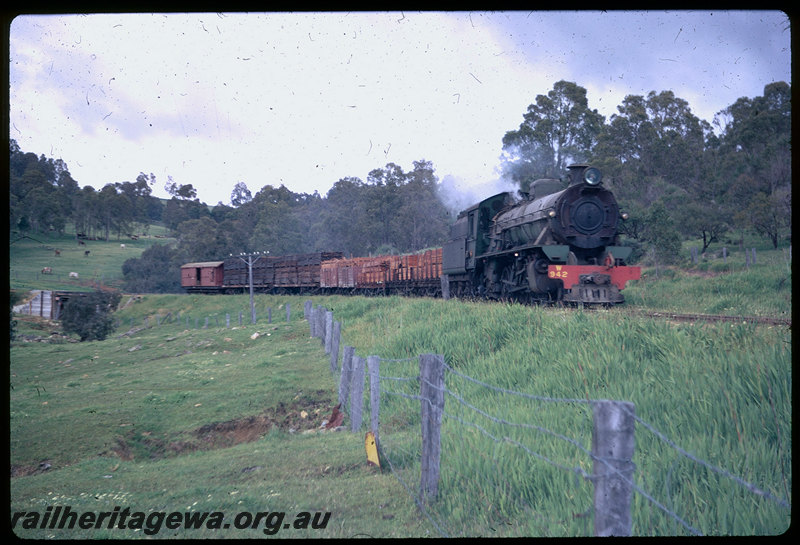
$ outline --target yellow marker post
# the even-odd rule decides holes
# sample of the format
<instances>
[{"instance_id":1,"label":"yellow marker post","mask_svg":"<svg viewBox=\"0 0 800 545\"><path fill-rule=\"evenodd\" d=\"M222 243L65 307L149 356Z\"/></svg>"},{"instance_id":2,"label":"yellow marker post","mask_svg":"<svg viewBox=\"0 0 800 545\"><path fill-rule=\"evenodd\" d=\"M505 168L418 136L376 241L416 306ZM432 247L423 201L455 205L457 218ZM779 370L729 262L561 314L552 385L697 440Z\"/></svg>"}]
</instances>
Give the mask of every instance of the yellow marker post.
<instances>
[{"instance_id":1,"label":"yellow marker post","mask_svg":"<svg viewBox=\"0 0 800 545\"><path fill-rule=\"evenodd\" d=\"M372 431L366 432L365 441L365 446L367 457L367 461L368 465L372 465L376 466L380 469L380 464L377 445L375 437Z\"/></svg>"}]
</instances>

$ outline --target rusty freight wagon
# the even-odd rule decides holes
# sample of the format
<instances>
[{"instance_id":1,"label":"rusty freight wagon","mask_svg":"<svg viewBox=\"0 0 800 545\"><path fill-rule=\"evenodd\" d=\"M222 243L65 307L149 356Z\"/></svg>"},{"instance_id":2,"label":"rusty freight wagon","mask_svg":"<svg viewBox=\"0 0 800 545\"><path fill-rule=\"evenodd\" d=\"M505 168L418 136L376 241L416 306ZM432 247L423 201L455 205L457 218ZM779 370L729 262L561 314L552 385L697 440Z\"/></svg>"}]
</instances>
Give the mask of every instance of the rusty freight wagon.
<instances>
[{"instance_id":1,"label":"rusty freight wagon","mask_svg":"<svg viewBox=\"0 0 800 545\"><path fill-rule=\"evenodd\" d=\"M224 271L224 261L210 261L208 262L202 262L188 263L181 266L181 286L189 292L218 292L223 285Z\"/></svg>"},{"instance_id":2,"label":"rusty freight wagon","mask_svg":"<svg viewBox=\"0 0 800 545\"><path fill-rule=\"evenodd\" d=\"M316 252L307 254L296 254L281 256L251 256L247 258L229 257L224 260L224 279L222 283L223 291L231 293L248 289L250 284L250 268L252 267L253 286L256 291L269 292L290 292L314 290L320 288L320 272L321 264L328 260L339 258L343 255L339 252Z\"/></svg>"},{"instance_id":3,"label":"rusty freight wagon","mask_svg":"<svg viewBox=\"0 0 800 545\"><path fill-rule=\"evenodd\" d=\"M387 281L387 288L391 293L424 295L435 296L441 294L442 256L442 248L436 248L417 254L398 256L396 260L392 260Z\"/></svg>"},{"instance_id":4,"label":"rusty freight wagon","mask_svg":"<svg viewBox=\"0 0 800 545\"><path fill-rule=\"evenodd\" d=\"M327 261L322 264L320 286L328 292L349 292L369 294L377 293L392 294L404 294L437 295L441 290L442 256L441 247L418 254L395 256L361 257Z\"/></svg>"},{"instance_id":5,"label":"rusty freight wagon","mask_svg":"<svg viewBox=\"0 0 800 545\"><path fill-rule=\"evenodd\" d=\"M377 258L369 257L360 257L327 261L321 264L320 286L330 291L339 291L343 290L359 292L368 292L385 288L389 266L389 261L392 256L382 256Z\"/></svg>"}]
</instances>

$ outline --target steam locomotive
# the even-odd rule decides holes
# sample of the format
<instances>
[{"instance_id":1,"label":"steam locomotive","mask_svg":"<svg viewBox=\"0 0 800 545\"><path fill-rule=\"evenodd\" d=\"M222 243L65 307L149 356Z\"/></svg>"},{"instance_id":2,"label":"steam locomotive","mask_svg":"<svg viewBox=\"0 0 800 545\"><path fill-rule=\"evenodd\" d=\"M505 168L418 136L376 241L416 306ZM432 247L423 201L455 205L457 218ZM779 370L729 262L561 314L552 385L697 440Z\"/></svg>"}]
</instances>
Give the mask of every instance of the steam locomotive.
<instances>
[{"instance_id":1,"label":"steam locomotive","mask_svg":"<svg viewBox=\"0 0 800 545\"><path fill-rule=\"evenodd\" d=\"M461 212L452 227L450 239L443 247L408 255L346 258L339 252L320 252L300 255L231 257L222 261L189 263L182 266L181 284L189 292L223 293L240 291L252 285L256 291L298 293L410 294L436 296L446 293L459 297L480 297L524 302L557 301L586 304L618 304L624 301L621 291L628 281L640 278L640 268L625 265L632 248L618 245L618 222L627 218L619 209L613 194L602 186L602 173L589 165L571 165L567 186L560 179L540 179L531 184L529 192L519 202L508 192L492 196Z\"/></svg>"},{"instance_id":2,"label":"steam locomotive","mask_svg":"<svg viewBox=\"0 0 800 545\"><path fill-rule=\"evenodd\" d=\"M640 279L640 268L626 266L625 261L631 254L631 248L618 245L618 222L628 217L621 213L613 194L602 186L602 174L597 168L580 164L568 167L569 174L568 187L560 179L540 179L532 183L529 192L521 202L515 203L510 193L502 193L484 200L460 213L451 230L451 240L443 246L443 273L448 275L450 289L458 296L476 294L491 298L613 304L624 302L621 292L628 280Z\"/></svg>"}]
</instances>

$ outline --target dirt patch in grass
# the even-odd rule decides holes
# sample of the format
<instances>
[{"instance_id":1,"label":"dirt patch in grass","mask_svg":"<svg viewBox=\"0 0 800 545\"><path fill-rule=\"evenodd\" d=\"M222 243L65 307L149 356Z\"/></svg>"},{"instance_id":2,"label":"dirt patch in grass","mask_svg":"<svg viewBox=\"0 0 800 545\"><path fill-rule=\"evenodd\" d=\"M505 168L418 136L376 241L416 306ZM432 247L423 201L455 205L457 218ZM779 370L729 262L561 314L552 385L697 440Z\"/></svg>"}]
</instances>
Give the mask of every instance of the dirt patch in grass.
<instances>
[{"instance_id":1,"label":"dirt patch in grass","mask_svg":"<svg viewBox=\"0 0 800 545\"><path fill-rule=\"evenodd\" d=\"M321 390L300 397L289 404L279 403L276 407L268 409L259 414L226 421L207 424L195 429L168 437L155 437L147 432L141 433L131 430L124 438L120 437L111 451L125 461L144 458L159 459L199 451L227 448L242 443L251 442L259 439L274 429L293 434L319 430L325 418L329 416L332 410L331 402L327 399L329 392Z\"/></svg>"},{"instance_id":2,"label":"dirt patch in grass","mask_svg":"<svg viewBox=\"0 0 800 545\"><path fill-rule=\"evenodd\" d=\"M324 389L300 395L289 404L282 403L259 414L226 421L207 424L195 429L160 437L146 431L131 430L124 435L116 437L113 446L108 450L100 453L101 456L115 455L125 461L148 459L155 460L189 453L230 447L242 443L251 442L259 439L274 429L291 434L309 433L319 431L323 421L329 417L333 408L329 392ZM27 464L10 465L10 474L12 478L39 474L52 469L49 460Z\"/></svg>"},{"instance_id":3,"label":"dirt patch in grass","mask_svg":"<svg viewBox=\"0 0 800 545\"><path fill-rule=\"evenodd\" d=\"M24 465L10 465L10 477L20 477L34 475L42 473L50 469L51 465L49 460L44 460L38 464Z\"/></svg>"}]
</instances>

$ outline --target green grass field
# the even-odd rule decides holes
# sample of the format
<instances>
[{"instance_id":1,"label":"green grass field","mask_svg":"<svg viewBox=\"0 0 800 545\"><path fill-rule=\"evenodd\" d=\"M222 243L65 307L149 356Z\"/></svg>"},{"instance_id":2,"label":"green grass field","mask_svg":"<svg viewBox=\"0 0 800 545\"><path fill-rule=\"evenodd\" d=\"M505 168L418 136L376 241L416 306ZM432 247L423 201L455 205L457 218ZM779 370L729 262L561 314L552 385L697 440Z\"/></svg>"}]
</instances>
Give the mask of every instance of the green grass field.
<instances>
[{"instance_id":1,"label":"green grass field","mask_svg":"<svg viewBox=\"0 0 800 545\"><path fill-rule=\"evenodd\" d=\"M363 433L317 431L335 403L338 387L318 339L311 339L301 311L306 297L257 295L258 324L238 327L238 314L249 317L247 296L124 295L117 316L122 326L103 342L13 342L10 351L10 512L44 511L48 506L67 505L78 511L111 511L116 506L142 512L223 512L229 524L238 513L285 512L289 521L298 513L332 513L325 529L280 528L274 536L314 538L452 536L584 536L592 534L592 485L570 469L591 470L591 460L575 445L591 448L591 409L584 403L543 402L492 391L447 372L440 497L422 515L409 494L419 483L419 402L386 394L381 403L381 442L395 472L367 466ZM342 324L343 344L354 346L358 355L401 360L427 352L442 353L453 370L504 389L562 399L619 399L634 402L639 417L699 459L722 468L776 497L792 498L791 335L788 327L745 324L681 324L629 316L625 307L595 312L458 301L337 296L310 298L330 309ZM636 483L693 528L707 535L776 535L789 528L791 511L685 458L641 425L636 425ZM791 271L781 251L759 250L759 262L748 270L728 255L731 270L720 270L715 258L695 266L653 269L626 291L629 304L653 309L744 315L791 316ZM252 529L163 529L152 537L141 530L99 529L15 529L24 538L264 538L264 524ZM690 535L683 524L637 493L632 510L634 535ZM58 324L17 316L19 333L47 338ZM384 362L382 375L413 379L418 372L415 360ZM12 249L11 270L36 269L31 251ZM384 388L413 396L416 382L389 380ZM107 243L107 259L121 264L118 244ZM286 304L292 305L292 322L285 322ZM266 308L272 308L273 324L266 324Z\"/></svg>"},{"instance_id":2,"label":"green grass field","mask_svg":"<svg viewBox=\"0 0 800 545\"><path fill-rule=\"evenodd\" d=\"M79 244L72 229L68 228L64 235L53 233L11 234L9 250L9 272L10 288L21 293L34 289L78 291L90 291L99 283L119 289L122 283L122 263L128 258L140 256L142 252L154 243L164 244L174 240L166 238L166 230L159 226L151 226L147 236L141 236L136 241L124 236L118 240L113 235L108 242L101 240L85 240L83 245ZM51 267L52 274L42 274L44 267ZM78 273L78 280L69 277L70 272ZM61 255L56 256L57 249ZM91 253L85 256L87 250Z\"/></svg>"}]
</instances>

